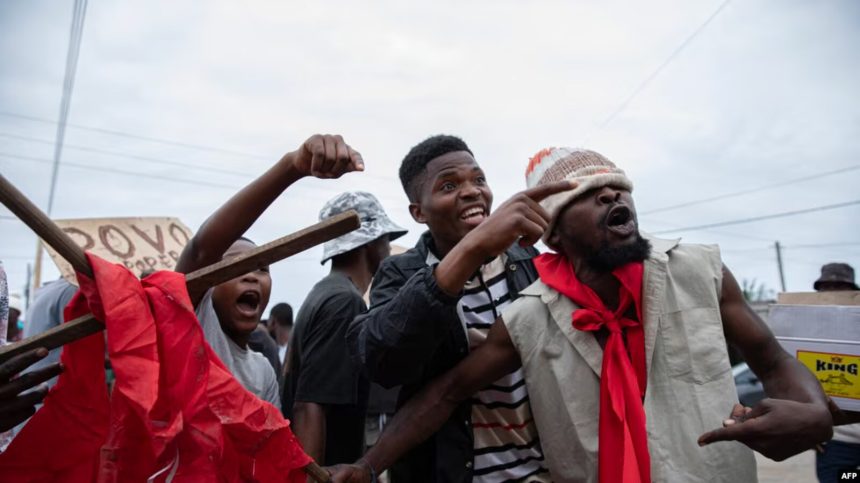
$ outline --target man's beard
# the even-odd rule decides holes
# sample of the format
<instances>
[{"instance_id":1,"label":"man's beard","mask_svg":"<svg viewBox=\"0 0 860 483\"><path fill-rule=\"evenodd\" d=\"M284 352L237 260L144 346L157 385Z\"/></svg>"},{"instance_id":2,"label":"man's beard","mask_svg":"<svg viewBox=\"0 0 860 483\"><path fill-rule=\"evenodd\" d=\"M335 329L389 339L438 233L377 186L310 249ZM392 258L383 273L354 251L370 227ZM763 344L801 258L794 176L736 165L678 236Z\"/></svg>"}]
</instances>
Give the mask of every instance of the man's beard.
<instances>
[{"instance_id":1,"label":"man's beard","mask_svg":"<svg viewBox=\"0 0 860 483\"><path fill-rule=\"evenodd\" d=\"M637 233L636 238L633 242L619 246L610 246L608 242L604 241L598 249L586 257L585 263L594 270L608 272L626 264L633 262L640 262L645 260L649 257L651 249L650 242Z\"/></svg>"}]
</instances>

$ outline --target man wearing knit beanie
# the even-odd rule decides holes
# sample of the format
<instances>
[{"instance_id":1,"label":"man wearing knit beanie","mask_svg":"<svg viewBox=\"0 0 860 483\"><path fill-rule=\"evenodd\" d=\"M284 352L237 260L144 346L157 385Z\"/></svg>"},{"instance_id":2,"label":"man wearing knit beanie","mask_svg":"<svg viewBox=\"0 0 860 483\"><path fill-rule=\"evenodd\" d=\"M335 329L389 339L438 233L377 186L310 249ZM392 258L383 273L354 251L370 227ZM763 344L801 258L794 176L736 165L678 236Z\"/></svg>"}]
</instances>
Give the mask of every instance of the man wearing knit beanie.
<instances>
[{"instance_id":1,"label":"man wearing knit beanie","mask_svg":"<svg viewBox=\"0 0 860 483\"><path fill-rule=\"evenodd\" d=\"M756 482L755 462L750 450L736 441L778 461L808 449L830 437L833 424L825 396L814 377L782 349L764 323L749 309L731 272L722 264L717 246L687 244L640 235L632 194L633 183L610 160L593 151L552 147L533 156L525 173L530 190L567 179L573 189L547 196L539 202L550 219L542 240L555 251L534 259L540 277L493 323L487 342L404 407L365 459L377 472L428 435L455 403L506 372L522 367L547 464L554 482ZM727 341L737 347L763 382L769 397L752 409L738 405L725 345ZM360 465L335 469L336 482L367 481Z\"/></svg>"}]
</instances>

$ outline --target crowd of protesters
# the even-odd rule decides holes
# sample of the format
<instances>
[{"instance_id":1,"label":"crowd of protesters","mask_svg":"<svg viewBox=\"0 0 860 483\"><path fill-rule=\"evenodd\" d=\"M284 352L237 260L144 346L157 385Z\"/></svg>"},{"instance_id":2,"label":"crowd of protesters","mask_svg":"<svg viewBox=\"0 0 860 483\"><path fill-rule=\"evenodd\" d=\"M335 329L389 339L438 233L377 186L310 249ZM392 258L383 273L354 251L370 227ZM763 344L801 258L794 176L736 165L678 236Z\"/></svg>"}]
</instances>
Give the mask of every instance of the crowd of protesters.
<instances>
[{"instance_id":1,"label":"crowd of protesters","mask_svg":"<svg viewBox=\"0 0 860 483\"><path fill-rule=\"evenodd\" d=\"M525 189L493 209L493 193L475 154L461 138L438 134L415 145L404 157L399 174L413 220L428 227L412 249L390 256L390 242L404 235L369 191L351 191L338 195L320 208L320 220L354 209L362 226L324 244L322 262L331 264L329 274L315 284L294 316L289 304L275 304L264 321L273 281L266 267L213 287L191 301L207 344L233 376L250 393L284 412L305 452L327 468L336 482L370 482L385 478L395 482L742 482L757 481L753 450L778 461L812 448L823 448L818 467L860 464L856 426L845 426L829 444L835 425L852 420L827 399L814 375L782 349L764 322L751 310L717 246L685 244L640 233L633 195L633 181L613 162L592 150L560 148L542 149L525 165ZM256 248L244 234L282 192L305 177L333 178L364 169L363 157L339 136L314 135L214 211L187 244L174 270L185 274ZM33 413L62 368L58 350L35 349L0 365L0 428L7 442ZM77 287L62 279L41 287L19 331L20 302L10 301L0 264L0 337L28 337L59 325ZM726 344L736 348L763 383L768 397L752 409L738 404ZM371 448L365 437L371 385L398 389L395 413ZM850 267L839 265L823 270L817 290L857 290ZM540 240L550 249L542 255L532 246Z\"/></svg>"}]
</instances>

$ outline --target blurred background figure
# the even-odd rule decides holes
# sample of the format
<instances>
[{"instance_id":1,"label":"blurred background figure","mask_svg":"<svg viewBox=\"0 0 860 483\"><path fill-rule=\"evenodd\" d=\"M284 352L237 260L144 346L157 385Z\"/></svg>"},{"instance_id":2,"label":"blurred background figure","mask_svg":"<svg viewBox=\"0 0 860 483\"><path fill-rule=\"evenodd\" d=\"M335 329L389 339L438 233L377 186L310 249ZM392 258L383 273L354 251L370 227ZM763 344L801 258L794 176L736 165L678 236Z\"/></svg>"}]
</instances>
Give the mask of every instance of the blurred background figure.
<instances>
[{"instance_id":1,"label":"blurred background figure","mask_svg":"<svg viewBox=\"0 0 860 483\"><path fill-rule=\"evenodd\" d=\"M23 303L21 295L13 292L8 298L8 323L6 335L6 342L13 342L21 340L23 335L23 323L24 319L21 317L23 313Z\"/></svg>"},{"instance_id":2,"label":"blurred background figure","mask_svg":"<svg viewBox=\"0 0 860 483\"><path fill-rule=\"evenodd\" d=\"M860 423L850 425L834 426L833 437L831 441L823 444L816 455L816 471L819 481L823 483L836 482L838 471L848 468L857 468L860 464ZM819 292L838 291L857 291L858 287L855 281L855 273L853 267L845 263L828 263L821 267L821 275L814 283L814 289Z\"/></svg>"},{"instance_id":3,"label":"blurred background figure","mask_svg":"<svg viewBox=\"0 0 860 483\"><path fill-rule=\"evenodd\" d=\"M279 361L283 366L288 349L289 341L293 326L293 308L287 303L282 302L275 305L272 309L269 316L268 325L271 334L275 341L277 348Z\"/></svg>"},{"instance_id":4,"label":"blurred background figure","mask_svg":"<svg viewBox=\"0 0 860 483\"><path fill-rule=\"evenodd\" d=\"M821 267L821 276L814 283L814 289L819 292L832 291L855 291L859 289L855 281L855 272L852 266L846 263L828 263Z\"/></svg>"},{"instance_id":5,"label":"blurred background figure","mask_svg":"<svg viewBox=\"0 0 860 483\"><path fill-rule=\"evenodd\" d=\"M63 323L63 315L64 309L77 291L77 287L63 278L59 278L47 283L36 291L25 317L27 321L23 329L23 338L27 338L44 332ZM47 357L36 362L27 372L37 370L59 362L61 349L57 348L50 351ZM53 385L57 379L51 379L48 384Z\"/></svg>"},{"instance_id":6,"label":"blurred background figure","mask_svg":"<svg viewBox=\"0 0 860 483\"><path fill-rule=\"evenodd\" d=\"M265 324L260 323L251 334L248 341L248 348L252 350L260 353L265 357L272 367L276 375L281 374L282 362L278 357L278 348L271 336L268 329Z\"/></svg>"}]
</instances>

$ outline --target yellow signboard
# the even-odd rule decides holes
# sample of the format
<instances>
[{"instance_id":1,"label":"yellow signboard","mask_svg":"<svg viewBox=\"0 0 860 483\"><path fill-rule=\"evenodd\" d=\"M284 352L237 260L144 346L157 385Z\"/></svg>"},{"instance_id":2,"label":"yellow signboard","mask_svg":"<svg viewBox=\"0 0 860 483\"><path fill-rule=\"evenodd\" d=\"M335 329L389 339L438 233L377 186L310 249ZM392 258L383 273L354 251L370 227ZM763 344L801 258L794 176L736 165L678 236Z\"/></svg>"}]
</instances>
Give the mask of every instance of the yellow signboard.
<instances>
[{"instance_id":1,"label":"yellow signboard","mask_svg":"<svg viewBox=\"0 0 860 483\"><path fill-rule=\"evenodd\" d=\"M814 374L821 384L825 393L833 397L840 397L860 400L860 375L857 374L860 367L860 356L852 355L806 351L797 350L797 359L803 364Z\"/></svg>"}]
</instances>

